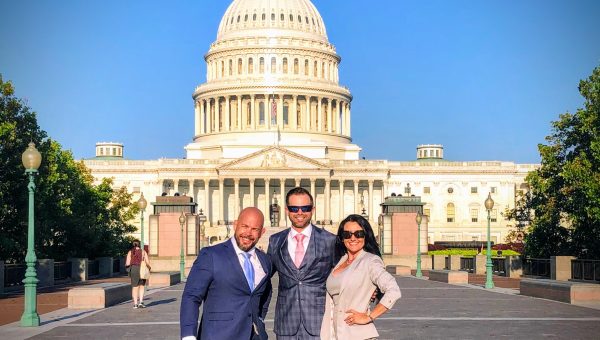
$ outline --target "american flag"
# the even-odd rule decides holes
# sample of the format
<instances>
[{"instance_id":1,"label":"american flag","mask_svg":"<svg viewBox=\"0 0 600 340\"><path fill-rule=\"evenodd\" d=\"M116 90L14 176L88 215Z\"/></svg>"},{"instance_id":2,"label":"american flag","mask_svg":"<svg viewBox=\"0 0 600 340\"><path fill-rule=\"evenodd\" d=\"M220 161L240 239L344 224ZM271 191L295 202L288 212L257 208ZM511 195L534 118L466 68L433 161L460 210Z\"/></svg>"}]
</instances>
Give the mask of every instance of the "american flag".
<instances>
[{"instance_id":1,"label":"american flag","mask_svg":"<svg viewBox=\"0 0 600 340\"><path fill-rule=\"evenodd\" d=\"M277 107L276 102L274 96L272 96L271 114L271 120L272 122L276 122L277 120Z\"/></svg>"}]
</instances>

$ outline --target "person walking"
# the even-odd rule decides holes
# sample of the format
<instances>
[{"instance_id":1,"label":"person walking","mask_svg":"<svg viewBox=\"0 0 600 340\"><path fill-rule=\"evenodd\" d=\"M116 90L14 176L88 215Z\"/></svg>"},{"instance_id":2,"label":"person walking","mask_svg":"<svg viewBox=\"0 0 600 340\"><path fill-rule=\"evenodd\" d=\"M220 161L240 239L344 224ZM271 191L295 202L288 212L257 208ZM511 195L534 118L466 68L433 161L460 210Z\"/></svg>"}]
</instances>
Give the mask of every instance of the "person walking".
<instances>
[{"instance_id":1,"label":"person walking","mask_svg":"<svg viewBox=\"0 0 600 340\"><path fill-rule=\"evenodd\" d=\"M131 249L128 252L126 258L126 266L128 269L131 281L133 306L134 309L142 308L146 308L143 302L145 291L145 287L147 280L140 277L140 269L142 265L147 266L147 270L150 271L151 267L146 251L141 249L139 240L133 240Z\"/></svg>"},{"instance_id":2,"label":"person walking","mask_svg":"<svg viewBox=\"0 0 600 340\"><path fill-rule=\"evenodd\" d=\"M298 339L319 339L321 324L325 310L326 280L335 264L334 251L336 236L311 224L311 219L315 211L314 201L311 193L299 186L290 190L286 196L286 206L285 210L291 223L291 227L271 236L269 240L268 253L273 261L274 271L278 273L279 281L274 330L279 340Z\"/></svg>"},{"instance_id":3,"label":"person walking","mask_svg":"<svg viewBox=\"0 0 600 340\"><path fill-rule=\"evenodd\" d=\"M355 340L372 339L379 336L373 322L377 318L388 311L402 295L394 277L386 271L373 230L369 223L362 215L352 214L342 221L338 229L338 242L336 246L336 252L341 258L327 280L327 301L321 329L321 340ZM376 306L370 311L370 303L376 287L382 293Z\"/></svg>"},{"instance_id":4,"label":"person walking","mask_svg":"<svg viewBox=\"0 0 600 340\"><path fill-rule=\"evenodd\" d=\"M190 271L182 297L180 309L180 335L183 340L203 339L220 340L240 339L265 340L267 336L264 321L267 312L272 290L271 283L272 268L270 259L265 253L255 247L260 238L264 233L264 216L259 209L251 207L243 209L234 223L234 237L218 245L202 248ZM204 303L200 326L198 326L199 308Z\"/></svg>"}]
</instances>

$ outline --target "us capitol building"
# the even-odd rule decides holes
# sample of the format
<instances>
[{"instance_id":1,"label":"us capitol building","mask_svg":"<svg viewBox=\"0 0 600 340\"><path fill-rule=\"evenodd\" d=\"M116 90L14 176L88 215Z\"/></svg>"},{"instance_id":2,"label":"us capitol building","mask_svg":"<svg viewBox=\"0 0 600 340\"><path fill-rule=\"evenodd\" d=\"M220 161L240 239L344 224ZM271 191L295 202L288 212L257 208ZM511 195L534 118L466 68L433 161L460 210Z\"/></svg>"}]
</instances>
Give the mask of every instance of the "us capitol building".
<instances>
[{"instance_id":1,"label":"us capitol building","mask_svg":"<svg viewBox=\"0 0 600 340\"><path fill-rule=\"evenodd\" d=\"M430 244L436 241L485 240L487 217L484 202L490 191L495 202L491 215L492 241L502 242L514 223L502 217L505 208L513 208L518 190L528 190L523 179L536 165L499 161L445 161L443 146L437 144L419 145L416 149L416 161L361 160L359 146L351 142L351 110L352 94L348 88L340 84L338 70L341 59L328 39L325 25L317 9L309 0L234 0L224 14L218 29L217 37L205 56L207 67L206 81L193 91L195 133L183 159L127 160L120 143L97 143L96 157L84 161L97 181L112 176L116 187L126 186L138 198L142 192L150 203L158 196L189 196L206 217L206 232L229 226L243 207L258 206L268 219L270 204L281 203L288 189L301 185L314 194L317 208L314 222L329 229L336 229L339 222L350 213L367 213L376 230L385 197L420 197L428 223L427 239ZM153 244L159 237L152 223L145 223L146 244ZM288 224L282 210L277 229ZM146 222L153 212L146 209Z\"/></svg>"}]
</instances>

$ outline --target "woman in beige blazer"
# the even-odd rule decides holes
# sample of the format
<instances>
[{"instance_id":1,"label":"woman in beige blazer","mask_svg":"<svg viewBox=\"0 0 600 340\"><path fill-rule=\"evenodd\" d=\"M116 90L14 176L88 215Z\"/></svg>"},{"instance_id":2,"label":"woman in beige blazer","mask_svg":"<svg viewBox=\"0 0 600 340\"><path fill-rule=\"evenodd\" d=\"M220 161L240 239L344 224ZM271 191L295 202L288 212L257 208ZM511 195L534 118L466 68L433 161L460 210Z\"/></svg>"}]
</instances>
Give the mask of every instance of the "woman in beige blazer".
<instances>
[{"instance_id":1,"label":"woman in beige blazer","mask_svg":"<svg viewBox=\"0 0 600 340\"><path fill-rule=\"evenodd\" d=\"M336 339L343 340L375 338L379 336L373 321L390 309L401 296L400 290L393 276L386 271L379 250L372 228L367 220L359 215L350 215L341 222L338 231L338 244L336 250L342 257L328 278L327 283L326 307L320 334L321 339ZM373 310L369 309L372 295L377 287L383 294Z\"/></svg>"}]
</instances>

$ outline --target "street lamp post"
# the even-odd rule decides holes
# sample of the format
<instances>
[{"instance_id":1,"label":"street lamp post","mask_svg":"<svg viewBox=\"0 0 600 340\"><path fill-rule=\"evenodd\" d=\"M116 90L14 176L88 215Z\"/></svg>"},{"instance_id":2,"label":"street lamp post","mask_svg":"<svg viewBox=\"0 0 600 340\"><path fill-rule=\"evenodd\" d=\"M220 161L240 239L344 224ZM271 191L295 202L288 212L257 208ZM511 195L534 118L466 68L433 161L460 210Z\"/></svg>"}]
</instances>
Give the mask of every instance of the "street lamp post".
<instances>
[{"instance_id":1,"label":"street lamp post","mask_svg":"<svg viewBox=\"0 0 600 340\"><path fill-rule=\"evenodd\" d=\"M203 214L203 210L201 208L198 216L198 220L200 224L200 248L204 247L203 246L203 241L205 237L205 226L204 224L207 219L207 217Z\"/></svg>"},{"instance_id":2,"label":"street lamp post","mask_svg":"<svg viewBox=\"0 0 600 340\"><path fill-rule=\"evenodd\" d=\"M486 266L486 279L485 288L489 289L494 288L494 283L492 278L492 274L493 266L491 256L491 244L490 240L491 236L490 229L490 223L491 219L490 214L492 209L494 205L494 201L491 197L491 193L488 193L488 196L484 203L485 207L487 211L487 248L486 259L487 257Z\"/></svg>"},{"instance_id":3,"label":"street lamp post","mask_svg":"<svg viewBox=\"0 0 600 340\"><path fill-rule=\"evenodd\" d=\"M29 196L28 221L28 242L27 251L25 259L27 266L25 277L23 281L25 288L24 311L21 318L21 326L26 327L34 327L39 326L40 322L39 314L37 312L37 298L36 293L38 281L35 266L37 260L34 248L34 199L35 187L34 178L41 163L42 157L36 148L34 143L30 142L28 147L22 155L22 162L26 170L25 172L29 177L29 182L28 186Z\"/></svg>"},{"instance_id":4,"label":"street lamp post","mask_svg":"<svg viewBox=\"0 0 600 340\"><path fill-rule=\"evenodd\" d=\"M420 211L418 211L415 219L418 227L417 242L417 268L415 276L418 278L422 278L421 265L421 251L420 246L421 228L420 230L422 219L422 215Z\"/></svg>"},{"instance_id":5,"label":"street lamp post","mask_svg":"<svg viewBox=\"0 0 600 340\"><path fill-rule=\"evenodd\" d=\"M184 251L184 224L186 219L185 216L184 212L182 210L179 220L181 228L181 239L180 260L180 281L184 281L185 277L185 273L184 272L185 268Z\"/></svg>"},{"instance_id":6,"label":"street lamp post","mask_svg":"<svg viewBox=\"0 0 600 340\"><path fill-rule=\"evenodd\" d=\"M146 249L144 247L144 214L147 204L147 202L144 197L143 192L142 192L140 198L137 203L140 210L140 215L141 221L140 225L141 231L141 237L140 244L142 249Z\"/></svg>"}]
</instances>

